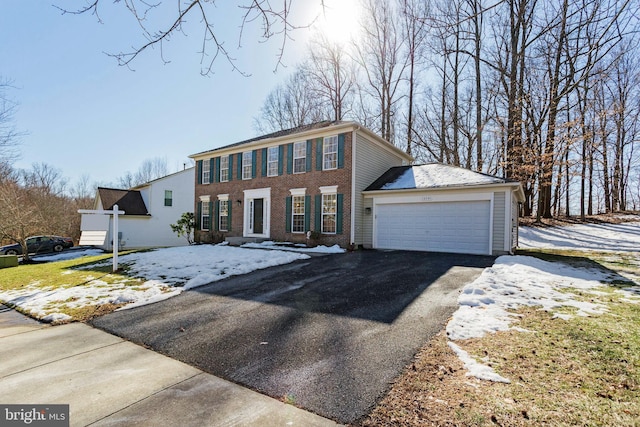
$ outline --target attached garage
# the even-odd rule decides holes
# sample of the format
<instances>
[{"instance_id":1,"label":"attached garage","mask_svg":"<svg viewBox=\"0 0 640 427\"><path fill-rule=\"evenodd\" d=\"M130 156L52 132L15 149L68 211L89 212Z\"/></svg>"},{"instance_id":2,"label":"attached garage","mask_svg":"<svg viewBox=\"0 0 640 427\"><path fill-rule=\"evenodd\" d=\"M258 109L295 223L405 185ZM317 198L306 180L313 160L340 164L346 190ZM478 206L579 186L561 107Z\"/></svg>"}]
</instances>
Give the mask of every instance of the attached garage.
<instances>
[{"instance_id":1,"label":"attached garage","mask_svg":"<svg viewBox=\"0 0 640 427\"><path fill-rule=\"evenodd\" d=\"M517 244L517 219L518 203L523 197L519 183L492 176L442 164L396 167L389 170L364 191L365 206L370 206L372 232L370 248L477 254L499 254L512 252Z\"/></svg>"}]
</instances>

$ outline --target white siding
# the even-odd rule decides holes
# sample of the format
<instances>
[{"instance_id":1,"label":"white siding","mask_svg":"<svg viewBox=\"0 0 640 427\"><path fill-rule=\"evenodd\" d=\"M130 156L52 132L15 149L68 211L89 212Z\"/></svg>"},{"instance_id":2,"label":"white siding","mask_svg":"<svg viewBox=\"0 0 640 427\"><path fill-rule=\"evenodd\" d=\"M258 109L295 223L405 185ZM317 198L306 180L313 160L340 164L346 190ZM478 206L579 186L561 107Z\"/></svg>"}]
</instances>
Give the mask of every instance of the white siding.
<instances>
[{"instance_id":1,"label":"white siding","mask_svg":"<svg viewBox=\"0 0 640 427\"><path fill-rule=\"evenodd\" d=\"M497 253L497 254L506 252L505 250L506 208L506 200L505 192L495 192L494 195L493 229L492 244L493 253Z\"/></svg>"},{"instance_id":2,"label":"white siding","mask_svg":"<svg viewBox=\"0 0 640 427\"><path fill-rule=\"evenodd\" d=\"M183 246L188 244L186 237L179 237L170 229L170 224L175 223L184 212L193 212L194 206L195 185L194 167L153 181L139 189L150 216L120 216L118 226L121 237L121 249L130 249L160 247ZM171 190L173 199L170 207L164 206L165 190ZM102 249L111 250L112 233L110 221L107 243Z\"/></svg>"},{"instance_id":3,"label":"white siding","mask_svg":"<svg viewBox=\"0 0 640 427\"><path fill-rule=\"evenodd\" d=\"M355 222L355 244L364 246L370 248L373 244L373 220L372 215L366 215L364 211L366 207L372 207L372 201L365 206L365 201L362 195L362 191L372 183L391 167L403 165L403 159L397 154L389 150L382 148L379 144L372 141L362 134L356 131L355 155L354 186L353 190L355 199L353 205L352 212Z\"/></svg>"}]
</instances>

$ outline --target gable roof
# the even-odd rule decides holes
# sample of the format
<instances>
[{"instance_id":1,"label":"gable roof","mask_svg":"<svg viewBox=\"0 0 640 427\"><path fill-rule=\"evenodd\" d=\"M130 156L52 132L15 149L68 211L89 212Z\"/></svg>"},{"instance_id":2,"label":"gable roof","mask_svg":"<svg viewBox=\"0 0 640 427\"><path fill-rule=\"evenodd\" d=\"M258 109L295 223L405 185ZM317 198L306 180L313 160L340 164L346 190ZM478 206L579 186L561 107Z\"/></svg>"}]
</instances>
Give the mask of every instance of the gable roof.
<instances>
[{"instance_id":1,"label":"gable roof","mask_svg":"<svg viewBox=\"0 0 640 427\"><path fill-rule=\"evenodd\" d=\"M329 121L327 120L313 123L292 128L278 131L227 145L194 154L190 157L196 156L214 151L237 147L254 142L271 139L280 138L305 132L315 130L326 128L332 126L349 123L344 121Z\"/></svg>"},{"instance_id":2,"label":"gable roof","mask_svg":"<svg viewBox=\"0 0 640 427\"><path fill-rule=\"evenodd\" d=\"M149 215L147 208L142 198L140 191L134 190L127 190L98 187L98 195L102 203L103 210L111 210L116 203L119 209L124 211L126 215Z\"/></svg>"},{"instance_id":3,"label":"gable roof","mask_svg":"<svg viewBox=\"0 0 640 427\"><path fill-rule=\"evenodd\" d=\"M398 190L421 189L429 189L463 187L494 184L509 184L520 185L515 181L469 170L459 167L437 163L431 163L423 165L403 166L393 167L388 170L380 177L363 191Z\"/></svg>"}]
</instances>

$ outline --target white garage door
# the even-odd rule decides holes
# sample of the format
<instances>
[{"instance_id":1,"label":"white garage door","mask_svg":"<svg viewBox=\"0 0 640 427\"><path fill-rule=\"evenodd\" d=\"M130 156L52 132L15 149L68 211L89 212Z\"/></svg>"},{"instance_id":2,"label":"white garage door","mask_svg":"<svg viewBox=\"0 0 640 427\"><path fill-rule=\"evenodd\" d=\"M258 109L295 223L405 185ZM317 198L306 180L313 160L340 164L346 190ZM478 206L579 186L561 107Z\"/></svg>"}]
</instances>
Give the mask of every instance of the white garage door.
<instances>
[{"instance_id":1,"label":"white garage door","mask_svg":"<svg viewBox=\"0 0 640 427\"><path fill-rule=\"evenodd\" d=\"M461 202L379 204L376 208L376 234L375 247L382 249L395 249L461 253L480 254L490 254L490 201L468 201Z\"/></svg>"}]
</instances>

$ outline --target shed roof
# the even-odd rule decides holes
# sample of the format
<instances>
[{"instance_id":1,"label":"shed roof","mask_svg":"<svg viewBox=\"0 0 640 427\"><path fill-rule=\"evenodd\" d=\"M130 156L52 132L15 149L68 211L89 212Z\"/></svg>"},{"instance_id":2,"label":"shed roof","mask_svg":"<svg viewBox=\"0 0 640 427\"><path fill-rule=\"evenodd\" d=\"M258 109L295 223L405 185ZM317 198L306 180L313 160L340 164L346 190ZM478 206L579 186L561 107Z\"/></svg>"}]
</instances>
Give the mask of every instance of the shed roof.
<instances>
[{"instance_id":1,"label":"shed roof","mask_svg":"<svg viewBox=\"0 0 640 427\"><path fill-rule=\"evenodd\" d=\"M124 211L126 215L149 215L148 211L141 194L139 190L127 190L98 187L98 194L102 203L103 210L111 210L116 203L119 209Z\"/></svg>"},{"instance_id":2,"label":"shed roof","mask_svg":"<svg viewBox=\"0 0 640 427\"><path fill-rule=\"evenodd\" d=\"M459 167L437 163L430 163L430 164L407 166L399 166L391 168L363 191L397 190L446 188L461 187L496 184L518 184L516 181L473 171Z\"/></svg>"}]
</instances>

